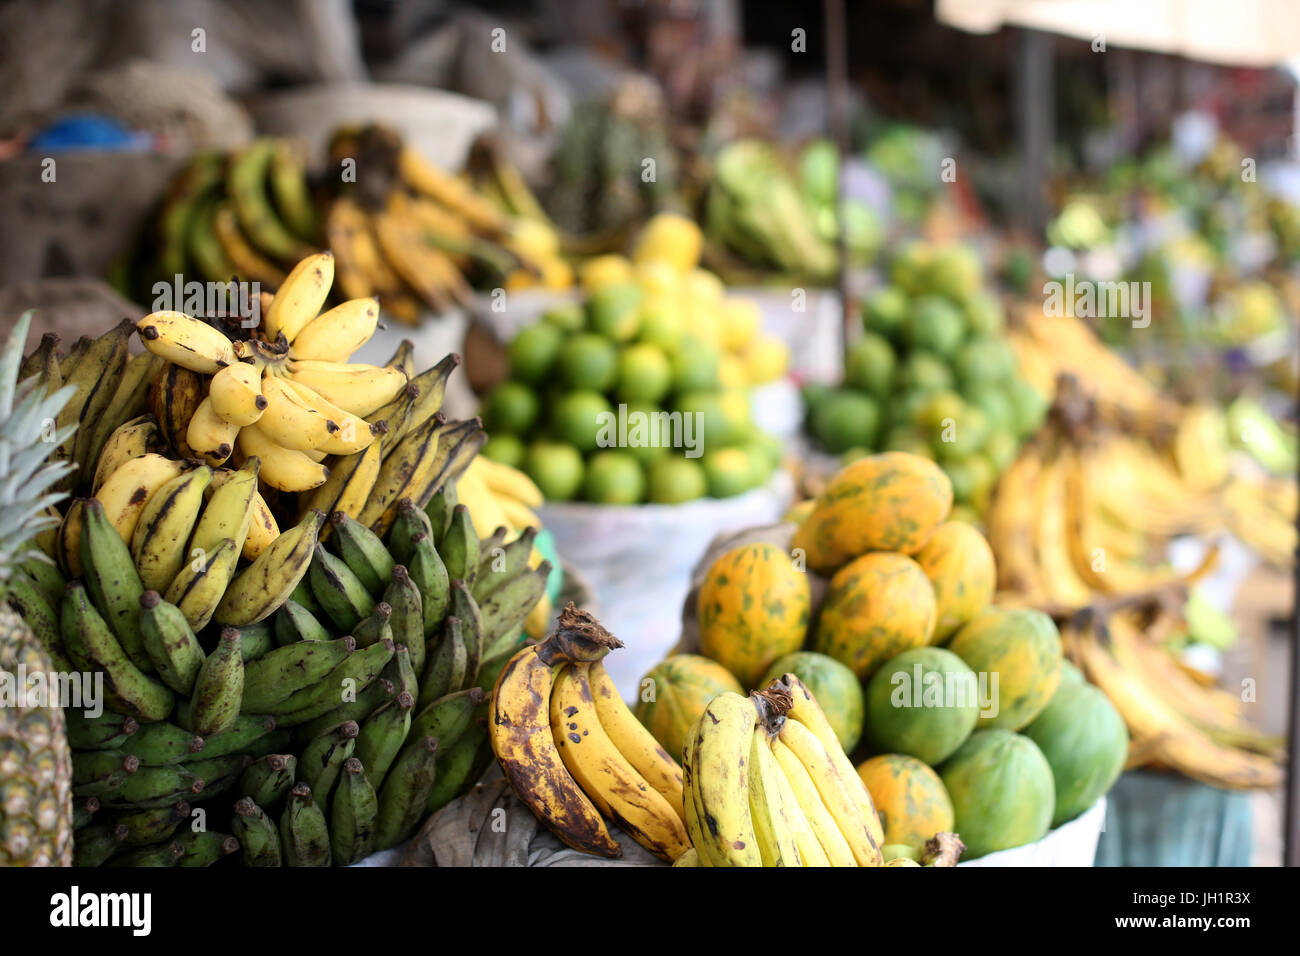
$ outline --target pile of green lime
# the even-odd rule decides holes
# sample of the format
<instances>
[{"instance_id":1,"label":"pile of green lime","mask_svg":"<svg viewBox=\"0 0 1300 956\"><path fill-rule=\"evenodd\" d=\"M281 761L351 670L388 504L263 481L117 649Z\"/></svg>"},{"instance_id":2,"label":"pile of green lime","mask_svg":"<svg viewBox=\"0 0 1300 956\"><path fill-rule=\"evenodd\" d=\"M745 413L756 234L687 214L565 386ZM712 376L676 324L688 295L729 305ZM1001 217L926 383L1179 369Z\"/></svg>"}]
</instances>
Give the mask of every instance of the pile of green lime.
<instances>
[{"instance_id":1,"label":"pile of green lime","mask_svg":"<svg viewBox=\"0 0 1300 956\"><path fill-rule=\"evenodd\" d=\"M583 500L600 504L679 503L703 497L731 497L765 484L779 463L781 445L752 421L748 388L723 386L719 380L720 350L668 320L635 283L606 285L592 293L587 302L558 305L518 332L509 346L510 375L485 398L481 412L490 437L483 450L487 457L526 471L550 501Z\"/></svg>"},{"instance_id":2,"label":"pile of green lime","mask_svg":"<svg viewBox=\"0 0 1300 956\"><path fill-rule=\"evenodd\" d=\"M872 293L862 304L863 335L848 347L841 387L806 386L807 429L826 450L851 458L879 450L901 450L924 455L939 462L951 479L957 503L981 514L998 476L1014 458L1023 439L1039 427L1046 410L1046 399L1018 375L1015 354L1003 335L1006 317L999 297L985 289L979 258L962 245L937 246L916 242L903 247L891 262L890 283Z\"/></svg>"}]
</instances>

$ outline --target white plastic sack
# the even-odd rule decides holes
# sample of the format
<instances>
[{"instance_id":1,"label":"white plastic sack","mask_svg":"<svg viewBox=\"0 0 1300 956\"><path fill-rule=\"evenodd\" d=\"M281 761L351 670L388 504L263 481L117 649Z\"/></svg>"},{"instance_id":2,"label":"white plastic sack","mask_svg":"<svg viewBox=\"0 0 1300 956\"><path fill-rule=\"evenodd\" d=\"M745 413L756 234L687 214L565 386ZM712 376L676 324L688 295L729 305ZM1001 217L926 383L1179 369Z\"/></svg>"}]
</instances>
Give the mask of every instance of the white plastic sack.
<instances>
[{"instance_id":1,"label":"white plastic sack","mask_svg":"<svg viewBox=\"0 0 1300 956\"><path fill-rule=\"evenodd\" d=\"M554 536L557 549L566 566L573 566L588 580L602 609L601 623L625 644L625 648L610 654L604 663L624 699L633 700L640 677L673 649L679 638L682 604L690 588L692 569L716 535L777 521L791 503L794 485L786 472L778 471L766 486L729 499L703 499L679 505L604 506L585 504L558 504L543 506L538 515Z\"/></svg>"}]
</instances>

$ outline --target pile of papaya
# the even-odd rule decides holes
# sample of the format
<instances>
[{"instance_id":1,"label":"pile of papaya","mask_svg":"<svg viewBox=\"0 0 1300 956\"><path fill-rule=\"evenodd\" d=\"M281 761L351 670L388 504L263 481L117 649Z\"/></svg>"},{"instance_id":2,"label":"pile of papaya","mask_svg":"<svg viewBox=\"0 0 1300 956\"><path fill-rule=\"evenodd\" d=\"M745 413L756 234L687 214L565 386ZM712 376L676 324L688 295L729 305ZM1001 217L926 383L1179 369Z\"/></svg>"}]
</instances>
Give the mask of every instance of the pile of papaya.
<instances>
[{"instance_id":1,"label":"pile of papaya","mask_svg":"<svg viewBox=\"0 0 1300 956\"><path fill-rule=\"evenodd\" d=\"M810 688L857 767L881 817L887 857L918 858L926 841L942 831L955 831L966 845L965 860L1034 842L1091 807L1113 784L1125 764L1129 741L1125 723L1108 698L1063 658L1061 637L1053 620L1040 611L994 605L996 569L990 545L973 525L950 517L954 497L949 479L936 463L911 453L889 452L857 460L838 473L814 501L789 516L799 520L787 547L764 541L738 546L713 562L697 591L700 654L677 654L657 664L643 682L637 714L668 752L680 758L683 737L716 694L764 687L773 676L792 671Z\"/></svg>"}]
</instances>

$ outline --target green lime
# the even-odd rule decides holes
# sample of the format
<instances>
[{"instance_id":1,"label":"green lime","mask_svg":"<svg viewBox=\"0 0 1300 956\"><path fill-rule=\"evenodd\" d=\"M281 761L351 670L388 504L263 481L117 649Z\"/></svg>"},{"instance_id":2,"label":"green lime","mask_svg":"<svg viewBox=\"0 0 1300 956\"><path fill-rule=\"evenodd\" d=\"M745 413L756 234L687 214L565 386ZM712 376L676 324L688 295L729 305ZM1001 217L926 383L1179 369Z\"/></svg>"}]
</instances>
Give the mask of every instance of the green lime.
<instances>
[{"instance_id":1,"label":"green lime","mask_svg":"<svg viewBox=\"0 0 1300 956\"><path fill-rule=\"evenodd\" d=\"M894 351L886 338L874 333L868 333L848 349L845 364L845 384L865 391L878 398L884 399L889 396L894 374L896 361Z\"/></svg>"},{"instance_id":2,"label":"green lime","mask_svg":"<svg viewBox=\"0 0 1300 956\"><path fill-rule=\"evenodd\" d=\"M674 438L671 421L663 410L654 404L641 402L629 402L618 412L625 424L619 437L619 446L634 457L644 468L663 455L672 445Z\"/></svg>"},{"instance_id":3,"label":"green lime","mask_svg":"<svg viewBox=\"0 0 1300 956\"><path fill-rule=\"evenodd\" d=\"M960 309L948 300L934 296L924 296L913 303L910 320L906 330L909 343L913 349L925 350L945 358L954 356L966 335L965 319Z\"/></svg>"},{"instance_id":4,"label":"green lime","mask_svg":"<svg viewBox=\"0 0 1300 956\"><path fill-rule=\"evenodd\" d=\"M980 290L982 278L982 268L978 257L970 247L962 245L953 245L936 250L924 268L923 284L927 291L944 297L955 302L964 302Z\"/></svg>"},{"instance_id":5,"label":"green lime","mask_svg":"<svg viewBox=\"0 0 1300 956\"><path fill-rule=\"evenodd\" d=\"M612 445L617 442L617 423L614 412L609 403L602 395L594 392L572 392L562 397L551 409L551 424L556 437L583 452L590 452L603 444Z\"/></svg>"},{"instance_id":6,"label":"green lime","mask_svg":"<svg viewBox=\"0 0 1300 956\"><path fill-rule=\"evenodd\" d=\"M981 450L990 432L987 417L981 409L966 403L961 411L951 419L951 423L941 428L935 446L937 452L944 460L965 459Z\"/></svg>"},{"instance_id":7,"label":"green lime","mask_svg":"<svg viewBox=\"0 0 1300 956\"><path fill-rule=\"evenodd\" d=\"M995 336L1001 335L1005 328L1006 315L1000 298L994 294L979 292L966 299L965 310L968 324L974 334L978 335Z\"/></svg>"},{"instance_id":8,"label":"green lime","mask_svg":"<svg viewBox=\"0 0 1300 956\"><path fill-rule=\"evenodd\" d=\"M967 391L965 396L968 403L982 410L986 416L991 430L1014 430L1016 422L1016 413L1005 389L992 385L986 385Z\"/></svg>"},{"instance_id":9,"label":"green lime","mask_svg":"<svg viewBox=\"0 0 1300 956\"><path fill-rule=\"evenodd\" d=\"M679 392L686 392L712 389L717 386L720 355L716 347L693 338L687 337L672 356L673 372L674 376L673 389Z\"/></svg>"},{"instance_id":10,"label":"green lime","mask_svg":"<svg viewBox=\"0 0 1300 956\"><path fill-rule=\"evenodd\" d=\"M538 441L529 446L523 462L523 469L536 484L546 499L554 501L570 501L577 493L583 481L583 460L576 448L557 442Z\"/></svg>"},{"instance_id":11,"label":"green lime","mask_svg":"<svg viewBox=\"0 0 1300 956\"><path fill-rule=\"evenodd\" d=\"M1045 397L1026 381L1021 379L1015 379L1006 387L1016 414L1016 433L1023 438L1036 431L1043 421L1050 403Z\"/></svg>"},{"instance_id":12,"label":"green lime","mask_svg":"<svg viewBox=\"0 0 1300 956\"><path fill-rule=\"evenodd\" d=\"M750 456L744 449L737 447L720 449L704 456L704 468L710 497L719 498L731 497L749 490L755 486L755 468Z\"/></svg>"},{"instance_id":13,"label":"green lime","mask_svg":"<svg viewBox=\"0 0 1300 956\"><path fill-rule=\"evenodd\" d=\"M972 390L984 385L1008 381L1015 373L1015 355L1009 345L1002 339L983 337L972 339L959 348L953 367L958 381L964 390Z\"/></svg>"},{"instance_id":14,"label":"green lime","mask_svg":"<svg viewBox=\"0 0 1300 956\"><path fill-rule=\"evenodd\" d=\"M582 304L577 302L558 304L542 314L542 321L554 326L565 332L572 333L583 330L586 326L586 313Z\"/></svg>"},{"instance_id":15,"label":"green lime","mask_svg":"<svg viewBox=\"0 0 1300 956\"><path fill-rule=\"evenodd\" d=\"M899 451L917 455L921 457L930 458L932 454L929 444L923 435L913 427L903 426L889 430L881 444L881 450Z\"/></svg>"},{"instance_id":16,"label":"green lime","mask_svg":"<svg viewBox=\"0 0 1300 956\"><path fill-rule=\"evenodd\" d=\"M862 311L865 330L882 335L893 341L897 341L907 318L908 310L908 296L902 289L895 286L885 286L870 295L864 303Z\"/></svg>"},{"instance_id":17,"label":"green lime","mask_svg":"<svg viewBox=\"0 0 1300 956\"><path fill-rule=\"evenodd\" d=\"M646 479L641 466L635 457L626 451L611 449L598 452L588 460L583 489L585 499L594 503L612 505L623 505L636 504L644 499Z\"/></svg>"},{"instance_id":18,"label":"green lime","mask_svg":"<svg viewBox=\"0 0 1300 956\"><path fill-rule=\"evenodd\" d=\"M941 390L929 394L918 406L911 421L921 434L934 441L936 436L946 428L953 427L966 408L966 404L958 394L949 390Z\"/></svg>"},{"instance_id":19,"label":"green lime","mask_svg":"<svg viewBox=\"0 0 1300 956\"><path fill-rule=\"evenodd\" d=\"M813 434L822 442L829 451L836 454L855 447L870 448L874 446L880 423L879 406L871 397L855 390L839 389L829 396L814 409L811 422Z\"/></svg>"},{"instance_id":20,"label":"green lime","mask_svg":"<svg viewBox=\"0 0 1300 956\"><path fill-rule=\"evenodd\" d=\"M974 470L967 461L955 460L945 460L942 464L942 468L948 476L952 485L954 501L964 503L969 503L971 499L971 494L976 482L976 475Z\"/></svg>"},{"instance_id":21,"label":"green lime","mask_svg":"<svg viewBox=\"0 0 1300 956\"><path fill-rule=\"evenodd\" d=\"M680 343L685 333L684 323L680 313L669 302L662 299L647 299L641 311L638 341L657 346L667 353L673 352Z\"/></svg>"},{"instance_id":22,"label":"green lime","mask_svg":"<svg viewBox=\"0 0 1300 956\"><path fill-rule=\"evenodd\" d=\"M930 246L925 242L917 240L904 245L895 255L890 266L890 276L892 283L906 292L915 294L924 290L924 282L928 264L933 254Z\"/></svg>"},{"instance_id":23,"label":"green lime","mask_svg":"<svg viewBox=\"0 0 1300 956\"><path fill-rule=\"evenodd\" d=\"M723 394L719 392L700 391L682 393L675 398L672 408L683 416L683 429L705 450L713 450L729 445L734 438L732 423L725 408Z\"/></svg>"},{"instance_id":24,"label":"green lime","mask_svg":"<svg viewBox=\"0 0 1300 956\"><path fill-rule=\"evenodd\" d=\"M998 470L985 454L979 453L969 457L965 462L971 477L971 484L968 499L972 506L978 511L982 512L986 507L999 474Z\"/></svg>"},{"instance_id":25,"label":"green lime","mask_svg":"<svg viewBox=\"0 0 1300 956\"><path fill-rule=\"evenodd\" d=\"M536 421L539 411L538 399L530 387L519 382L507 381L496 387L485 402L482 415L485 428L490 433L496 432L513 435L523 434L530 430Z\"/></svg>"},{"instance_id":26,"label":"green lime","mask_svg":"<svg viewBox=\"0 0 1300 956\"><path fill-rule=\"evenodd\" d=\"M618 357L616 348L609 340L595 333L580 333L571 337L561 348L557 361L562 382L570 388L603 392L612 387L617 377Z\"/></svg>"},{"instance_id":27,"label":"green lime","mask_svg":"<svg viewBox=\"0 0 1300 956\"><path fill-rule=\"evenodd\" d=\"M642 343L627 346L619 356L618 382L616 388L617 397L624 402L657 402L666 395L672 383L673 373L670 361L661 349L655 345Z\"/></svg>"},{"instance_id":28,"label":"green lime","mask_svg":"<svg viewBox=\"0 0 1300 956\"><path fill-rule=\"evenodd\" d=\"M612 283L595 290L588 299L587 310L590 329L616 342L627 342L636 336L641 320L640 310L643 294L639 286L633 283Z\"/></svg>"},{"instance_id":29,"label":"green lime","mask_svg":"<svg viewBox=\"0 0 1300 956\"><path fill-rule=\"evenodd\" d=\"M906 390L917 391L933 391L953 388L954 382L952 372L947 362L928 351L918 350L912 352L904 361L898 375L897 385Z\"/></svg>"},{"instance_id":30,"label":"green lime","mask_svg":"<svg viewBox=\"0 0 1300 956\"><path fill-rule=\"evenodd\" d=\"M992 431L986 440L983 451L998 473L1006 469L1015 458L1018 452L1019 441L1011 431L1004 428L999 428Z\"/></svg>"},{"instance_id":31,"label":"green lime","mask_svg":"<svg viewBox=\"0 0 1300 956\"><path fill-rule=\"evenodd\" d=\"M514 435L498 434L489 437L481 449L481 453L490 460L515 468L520 468L524 459L526 452L523 442Z\"/></svg>"},{"instance_id":32,"label":"green lime","mask_svg":"<svg viewBox=\"0 0 1300 956\"><path fill-rule=\"evenodd\" d=\"M521 329L510 343L508 350L511 375L517 380L530 383L540 382L551 372L563 344L564 333L558 326L545 322L539 322Z\"/></svg>"},{"instance_id":33,"label":"green lime","mask_svg":"<svg viewBox=\"0 0 1300 956\"><path fill-rule=\"evenodd\" d=\"M688 459L675 454L663 456L654 462L649 471L649 500L656 503L676 504L704 497L708 489L706 474L698 459Z\"/></svg>"}]
</instances>

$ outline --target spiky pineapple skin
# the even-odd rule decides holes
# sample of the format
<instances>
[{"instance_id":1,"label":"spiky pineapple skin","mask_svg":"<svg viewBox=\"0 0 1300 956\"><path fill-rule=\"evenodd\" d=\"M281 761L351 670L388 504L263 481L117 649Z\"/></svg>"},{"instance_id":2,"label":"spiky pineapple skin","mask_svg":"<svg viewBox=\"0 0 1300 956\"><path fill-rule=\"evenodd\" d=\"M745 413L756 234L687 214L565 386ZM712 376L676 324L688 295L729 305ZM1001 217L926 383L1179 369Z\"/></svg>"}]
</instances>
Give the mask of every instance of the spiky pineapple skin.
<instances>
[{"instance_id":1,"label":"spiky pineapple skin","mask_svg":"<svg viewBox=\"0 0 1300 956\"><path fill-rule=\"evenodd\" d=\"M72 858L71 760L62 711L58 705L34 706L0 706L0 866L71 866ZM49 659L26 623L6 605L0 603L0 669L17 678L22 664L27 674L50 671Z\"/></svg>"}]
</instances>

